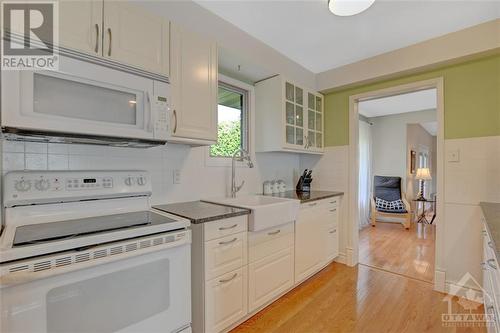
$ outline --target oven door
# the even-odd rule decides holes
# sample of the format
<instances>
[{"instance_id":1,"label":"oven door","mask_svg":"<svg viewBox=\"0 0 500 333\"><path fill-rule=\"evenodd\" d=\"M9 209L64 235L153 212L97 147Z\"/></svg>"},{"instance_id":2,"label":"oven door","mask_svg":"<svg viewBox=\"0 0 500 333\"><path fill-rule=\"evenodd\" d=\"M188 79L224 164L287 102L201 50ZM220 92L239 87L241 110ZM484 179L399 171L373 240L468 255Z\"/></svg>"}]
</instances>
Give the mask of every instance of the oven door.
<instances>
[{"instance_id":1,"label":"oven door","mask_svg":"<svg viewBox=\"0 0 500 333\"><path fill-rule=\"evenodd\" d=\"M61 55L59 71L2 71L2 127L46 133L89 135L108 137L130 138L142 140L155 140L154 130L155 112L153 105L155 80L103 66L67 57Z\"/></svg>"},{"instance_id":2,"label":"oven door","mask_svg":"<svg viewBox=\"0 0 500 333\"><path fill-rule=\"evenodd\" d=\"M103 258L95 260L109 260L104 264L94 264L86 268L71 271L71 265L57 267L38 272L24 273L21 283L16 284L10 279L4 280L0 290L1 332L70 332L74 333L127 332L176 332L190 327L191 318L190 269L190 239L188 231L181 231L185 235L181 238L175 237L171 244L155 245L158 236L152 237L150 247L146 248L147 254L131 255L127 253L113 255L109 253L110 258ZM30 279L26 274L38 275L37 279ZM125 259L114 259L122 256L129 256ZM122 245L129 247L130 243ZM162 248L157 251L152 248Z\"/></svg>"}]
</instances>

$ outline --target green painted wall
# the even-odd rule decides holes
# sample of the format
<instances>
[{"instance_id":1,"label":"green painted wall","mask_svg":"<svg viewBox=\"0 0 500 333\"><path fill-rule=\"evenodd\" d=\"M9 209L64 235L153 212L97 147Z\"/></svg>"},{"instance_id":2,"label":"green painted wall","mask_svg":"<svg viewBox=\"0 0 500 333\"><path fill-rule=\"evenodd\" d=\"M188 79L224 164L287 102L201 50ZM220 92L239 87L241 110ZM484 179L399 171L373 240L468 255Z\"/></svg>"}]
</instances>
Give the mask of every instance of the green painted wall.
<instances>
[{"instance_id":1,"label":"green painted wall","mask_svg":"<svg viewBox=\"0 0 500 333\"><path fill-rule=\"evenodd\" d=\"M338 91L325 95L325 146L332 146L347 145L349 141L349 96L365 92L438 77L444 77L445 131L445 139L465 138L500 135L500 55L494 56L449 66L426 72L378 82Z\"/></svg>"}]
</instances>

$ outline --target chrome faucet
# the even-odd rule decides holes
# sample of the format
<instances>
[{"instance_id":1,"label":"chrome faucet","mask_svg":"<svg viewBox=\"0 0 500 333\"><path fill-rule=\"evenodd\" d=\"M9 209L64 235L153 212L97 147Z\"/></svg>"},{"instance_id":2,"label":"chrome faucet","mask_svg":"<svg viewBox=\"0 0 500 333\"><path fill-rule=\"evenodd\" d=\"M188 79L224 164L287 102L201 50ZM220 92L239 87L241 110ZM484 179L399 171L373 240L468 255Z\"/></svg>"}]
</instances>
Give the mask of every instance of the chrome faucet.
<instances>
[{"instance_id":1,"label":"chrome faucet","mask_svg":"<svg viewBox=\"0 0 500 333\"><path fill-rule=\"evenodd\" d=\"M236 197L236 193L241 190L245 182L243 180L242 183L238 186L236 185L235 174L235 167L236 167L235 163L236 161L241 162L246 161L249 168L253 168L254 166L252 161L251 160L250 156L247 151L241 148L240 148L233 154L232 158L231 191L231 197L234 198Z\"/></svg>"}]
</instances>

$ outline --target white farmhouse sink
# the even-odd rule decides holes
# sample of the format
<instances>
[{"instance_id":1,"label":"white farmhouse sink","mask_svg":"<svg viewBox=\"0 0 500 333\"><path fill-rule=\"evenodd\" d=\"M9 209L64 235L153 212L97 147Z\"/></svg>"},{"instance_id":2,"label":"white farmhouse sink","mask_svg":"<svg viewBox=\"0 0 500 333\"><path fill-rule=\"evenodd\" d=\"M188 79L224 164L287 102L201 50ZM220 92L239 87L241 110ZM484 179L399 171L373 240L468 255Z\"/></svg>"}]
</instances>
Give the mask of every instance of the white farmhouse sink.
<instances>
[{"instance_id":1,"label":"white farmhouse sink","mask_svg":"<svg viewBox=\"0 0 500 333\"><path fill-rule=\"evenodd\" d=\"M231 206L245 208L251 210L251 214L249 216L248 227L249 231L257 231L270 228L275 226L294 221L296 218L300 204L299 200L281 198L259 195L248 195L234 198L211 199L206 201Z\"/></svg>"}]
</instances>

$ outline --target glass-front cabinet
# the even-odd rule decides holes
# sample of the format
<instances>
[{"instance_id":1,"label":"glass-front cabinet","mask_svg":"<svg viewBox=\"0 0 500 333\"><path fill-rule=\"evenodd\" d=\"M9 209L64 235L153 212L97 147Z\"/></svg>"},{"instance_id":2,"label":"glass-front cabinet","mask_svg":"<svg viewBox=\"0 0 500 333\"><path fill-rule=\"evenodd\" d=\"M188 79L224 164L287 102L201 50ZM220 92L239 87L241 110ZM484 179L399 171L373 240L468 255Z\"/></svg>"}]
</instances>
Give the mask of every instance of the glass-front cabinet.
<instances>
[{"instance_id":1,"label":"glass-front cabinet","mask_svg":"<svg viewBox=\"0 0 500 333\"><path fill-rule=\"evenodd\" d=\"M258 82L255 89L256 107L256 130L256 152L273 151L292 151L321 154L323 150L324 130L323 96L316 92L309 90L286 79L281 76L277 76Z\"/></svg>"}]
</instances>

